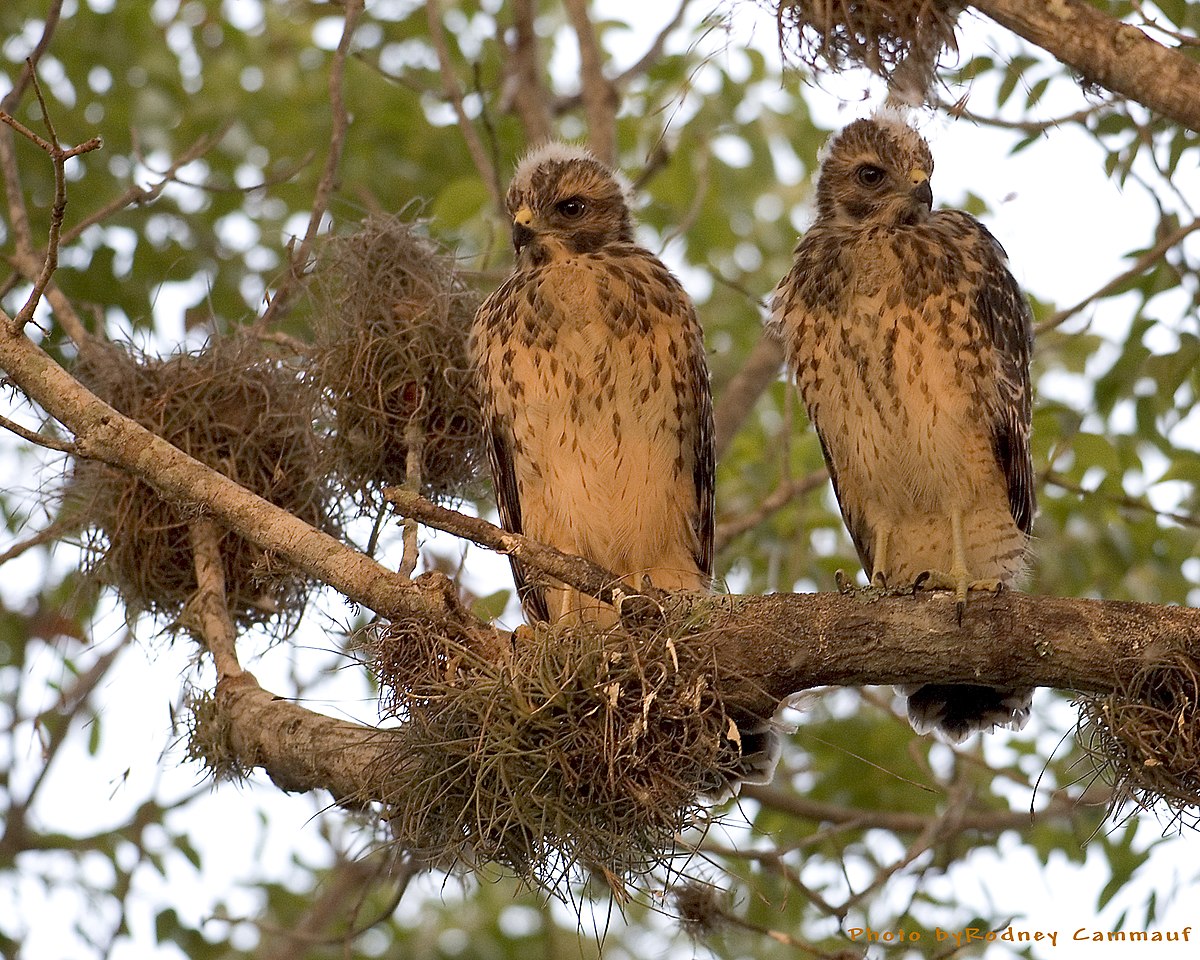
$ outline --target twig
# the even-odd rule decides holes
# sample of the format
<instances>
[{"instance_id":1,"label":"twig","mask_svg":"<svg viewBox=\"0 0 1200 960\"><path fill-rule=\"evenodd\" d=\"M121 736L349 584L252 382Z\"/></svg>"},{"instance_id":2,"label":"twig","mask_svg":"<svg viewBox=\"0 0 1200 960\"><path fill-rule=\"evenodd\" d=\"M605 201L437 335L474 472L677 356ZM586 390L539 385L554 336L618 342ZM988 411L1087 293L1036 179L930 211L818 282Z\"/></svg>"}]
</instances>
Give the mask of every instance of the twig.
<instances>
[{"instance_id":1,"label":"twig","mask_svg":"<svg viewBox=\"0 0 1200 960\"><path fill-rule=\"evenodd\" d=\"M667 37L679 27L692 0L681 0L674 16L660 31L642 56L614 79L613 84L617 89L622 89L632 80L637 78L658 62L662 55Z\"/></svg>"},{"instance_id":2,"label":"twig","mask_svg":"<svg viewBox=\"0 0 1200 960\"><path fill-rule=\"evenodd\" d=\"M61 242L65 244L74 241L89 227L104 220L131 205L140 205L151 202L157 198L169 183L177 182L176 174L178 170L202 156L220 140L220 135L206 135L201 136L177 156L156 182L146 188L135 184L89 214L62 235Z\"/></svg>"},{"instance_id":3,"label":"twig","mask_svg":"<svg viewBox=\"0 0 1200 960\"><path fill-rule=\"evenodd\" d=\"M16 543L0 554L0 566L22 555L29 550L50 542L56 541L78 529L79 524L58 519L40 531L23 540Z\"/></svg>"},{"instance_id":4,"label":"twig","mask_svg":"<svg viewBox=\"0 0 1200 960\"><path fill-rule=\"evenodd\" d=\"M220 543L222 531L212 520L201 518L191 522L188 527L197 584L197 593L189 603L189 609L185 614L195 618L198 635L213 657L217 669L218 679L240 676L243 672L236 653L236 632L229 611L226 594L225 565Z\"/></svg>"},{"instance_id":5,"label":"twig","mask_svg":"<svg viewBox=\"0 0 1200 960\"><path fill-rule=\"evenodd\" d=\"M901 857L878 871L869 884L843 901L839 909L840 915L844 916L854 907L885 885L889 879L936 845L940 839L953 837L962 831L962 816L970 795L969 790L961 790L954 795L941 815L930 819L928 825L912 842Z\"/></svg>"},{"instance_id":6,"label":"twig","mask_svg":"<svg viewBox=\"0 0 1200 960\"><path fill-rule=\"evenodd\" d=\"M405 431L406 453L406 472L404 490L416 495L420 493L422 478L422 462L425 440L423 419L416 416L424 405L423 401L409 421ZM411 578L419 561L418 524L416 518L406 517L404 525L402 561L398 573L407 578Z\"/></svg>"},{"instance_id":7,"label":"twig","mask_svg":"<svg viewBox=\"0 0 1200 960\"><path fill-rule=\"evenodd\" d=\"M444 96L451 104L455 112L459 128L475 166L480 175L499 214L503 216L505 211L502 192L498 175L478 134L466 112L461 88L454 70L442 18L443 0L430 0L425 4L430 36L438 61Z\"/></svg>"},{"instance_id":8,"label":"twig","mask_svg":"<svg viewBox=\"0 0 1200 960\"><path fill-rule=\"evenodd\" d=\"M42 447L64 453L78 455L78 451L73 443L46 436L26 428L4 416L0 416L0 428L8 430L29 442Z\"/></svg>"},{"instance_id":9,"label":"twig","mask_svg":"<svg viewBox=\"0 0 1200 960\"><path fill-rule=\"evenodd\" d=\"M15 157L13 137L6 131L0 131L0 163L6 190L11 227L17 251L32 251L32 235ZM9 113L15 111L34 75L34 70L42 55L48 47L60 19L62 0L52 0L48 8L41 35L37 44L26 61L19 76L11 89L0 102L0 112Z\"/></svg>"},{"instance_id":10,"label":"twig","mask_svg":"<svg viewBox=\"0 0 1200 960\"><path fill-rule=\"evenodd\" d=\"M653 595L662 591L641 590L639 595L626 594L621 588L622 581L620 577L584 558L565 553L516 533L509 532L483 520L440 507L409 491L394 487L384 489L384 498L392 503L403 516L416 519L427 525L450 533L502 554L515 557L531 567L590 596L625 610L633 604L631 612L635 617L644 614L643 606L657 610Z\"/></svg>"},{"instance_id":11,"label":"twig","mask_svg":"<svg viewBox=\"0 0 1200 960\"><path fill-rule=\"evenodd\" d=\"M0 110L0 120L50 155L54 170L55 190L48 239L43 264L33 279L33 287L25 303L12 320L12 324L19 330L31 321L58 263L59 238L67 201L66 194L65 164L69 159L100 148L100 138L93 138L72 148L65 149L60 146L36 77L31 75L35 91L49 135L48 140L37 135L6 112ZM32 248L26 247L26 254L32 256ZM33 69L31 61L27 61L29 69ZM24 205L21 200L17 205L23 209ZM10 196L10 209L14 202Z\"/></svg>"},{"instance_id":12,"label":"twig","mask_svg":"<svg viewBox=\"0 0 1200 960\"><path fill-rule=\"evenodd\" d=\"M799 478L784 478L772 493L761 502L757 509L717 525L715 536L715 547L718 552L737 536L753 528L792 501L801 497L824 484L828 477L826 469L820 469Z\"/></svg>"},{"instance_id":13,"label":"twig","mask_svg":"<svg viewBox=\"0 0 1200 960\"><path fill-rule=\"evenodd\" d=\"M1180 227L1166 236L1139 257L1132 267L1109 281L1074 305L1056 312L1036 327L1036 334L1040 335L1056 328L1076 313L1094 301L1103 297L1125 284L1128 280L1141 274L1189 235L1200 229L1200 217L1190 223Z\"/></svg>"},{"instance_id":14,"label":"twig","mask_svg":"<svg viewBox=\"0 0 1200 960\"><path fill-rule=\"evenodd\" d=\"M329 88L332 122L328 154L314 197L313 206L305 234L298 248L290 253L288 269L275 293L254 325L257 330L266 329L276 320L295 292L297 283L306 273L314 242L332 195L349 124L349 117L345 104L343 90L345 64L357 21L363 10L363 0L345 0L343 31L330 64Z\"/></svg>"},{"instance_id":15,"label":"twig","mask_svg":"<svg viewBox=\"0 0 1200 960\"><path fill-rule=\"evenodd\" d=\"M1177 41L1181 46L1192 47L1200 46L1200 38L1195 35L1183 33L1162 25L1144 9L1143 0L1132 0L1132 5L1147 26Z\"/></svg>"},{"instance_id":16,"label":"twig","mask_svg":"<svg viewBox=\"0 0 1200 960\"><path fill-rule=\"evenodd\" d=\"M1099 497L1121 506L1146 512L1193 529L1200 529L1200 518L1194 515L1156 509L1148 502L1131 496L1109 493L1098 490L1090 490L1072 481L1064 475L1052 471L1044 474L1044 482L1086 497Z\"/></svg>"},{"instance_id":17,"label":"twig","mask_svg":"<svg viewBox=\"0 0 1200 960\"><path fill-rule=\"evenodd\" d=\"M1054 4L1040 0L971 0L972 7L1041 48L1082 74L1085 79L1134 100L1188 128L1200 132L1200 65L1179 51L1156 42L1138 28L1107 15L1084 0L1055 0Z\"/></svg>"},{"instance_id":18,"label":"twig","mask_svg":"<svg viewBox=\"0 0 1200 960\"><path fill-rule=\"evenodd\" d=\"M1033 121L1027 120L1008 120L1003 118L976 113L966 108L966 97L954 103L937 100L933 105L953 117L964 119L983 126L1021 131L1031 135L1039 134L1051 129L1073 123L1081 123L1093 114L1113 105L1114 99L1108 99L1063 116L1044 120Z\"/></svg>"},{"instance_id":19,"label":"twig","mask_svg":"<svg viewBox=\"0 0 1200 960\"><path fill-rule=\"evenodd\" d=\"M617 93L611 81L604 75L602 54L595 32L586 0L564 0L569 20L576 35L580 57L581 94L588 124L589 144L593 153L603 162L611 166L616 160L616 133L615 122L618 105Z\"/></svg>"},{"instance_id":20,"label":"twig","mask_svg":"<svg viewBox=\"0 0 1200 960\"><path fill-rule=\"evenodd\" d=\"M714 409L716 455L718 459L722 456L763 392L778 376L784 360L784 348L775 339L763 333L739 371L727 384L718 399Z\"/></svg>"}]
</instances>

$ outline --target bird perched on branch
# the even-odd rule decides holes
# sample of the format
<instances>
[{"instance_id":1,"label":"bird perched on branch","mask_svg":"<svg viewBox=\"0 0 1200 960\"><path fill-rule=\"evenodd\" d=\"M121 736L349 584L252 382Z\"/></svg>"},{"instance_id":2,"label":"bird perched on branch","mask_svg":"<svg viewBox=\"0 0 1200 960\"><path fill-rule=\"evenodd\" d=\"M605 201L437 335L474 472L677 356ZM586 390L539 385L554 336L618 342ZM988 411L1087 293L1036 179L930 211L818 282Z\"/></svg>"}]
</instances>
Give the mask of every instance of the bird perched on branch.
<instances>
[{"instance_id":1,"label":"bird perched on branch","mask_svg":"<svg viewBox=\"0 0 1200 960\"><path fill-rule=\"evenodd\" d=\"M479 308L472 331L471 350L477 370L500 515L505 528L592 561L639 586L645 576L662 589L706 590L712 573L714 472L712 407L702 336L691 300L663 263L634 241L627 187L621 178L581 147L552 142L530 153L517 168L506 198L517 262L514 272ZM540 620L579 619L614 623L613 609L564 585L534 583L519 561L512 560L514 576L527 617Z\"/></svg>"},{"instance_id":2,"label":"bird perched on branch","mask_svg":"<svg viewBox=\"0 0 1200 960\"><path fill-rule=\"evenodd\" d=\"M621 177L580 147L552 142L532 151L518 166L506 197L516 255L515 271L479 308L470 337L500 515L505 528L589 560L617 574L635 591L646 579L666 590L709 590L713 566L714 480L713 416L702 334L691 299L660 259L634 241L629 190ZM511 566L527 619L615 624L615 609L558 582L535 581L515 557ZM746 780L768 780L778 752L775 736L763 725L741 727L739 735Z\"/></svg>"},{"instance_id":3,"label":"bird perched on branch","mask_svg":"<svg viewBox=\"0 0 1200 960\"><path fill-rule=\"evenodd\" d=\"M914 585L953 590L960 622L970 590L998 590L1020 576L1036 507L1030 452L1031 391L1029 369L1032 340L1030 307L1006 265L1006 252L983 225L962 210L932 210L932 156L926 141L897 112L885 111L852 123L830 142L818 176L816 220L795 249L793 266L775 291L770 327L785 344L789 364L820 440L844 520L866 571L876 586ZM963 684L907 687L909 716L918 731L936 729L955 742L997 725L1020 728L1028 718L1032 691Z\"/></svg>"}]
</instances>

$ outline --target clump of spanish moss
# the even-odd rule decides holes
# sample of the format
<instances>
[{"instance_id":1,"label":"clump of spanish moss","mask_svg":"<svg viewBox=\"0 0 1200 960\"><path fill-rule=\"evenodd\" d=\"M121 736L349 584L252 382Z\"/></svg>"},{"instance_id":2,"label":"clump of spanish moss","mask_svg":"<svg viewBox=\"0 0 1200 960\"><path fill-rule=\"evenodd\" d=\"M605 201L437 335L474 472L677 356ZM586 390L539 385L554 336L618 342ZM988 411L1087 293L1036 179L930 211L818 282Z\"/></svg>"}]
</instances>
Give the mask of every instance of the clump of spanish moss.
<instances>
[{"instance_id":1,"label":"clump of spanish moss","mask_svg":"<svg viewBox=\"0 0 1200 960\"><path fill-rule=\"evenodd\" d=\"M670 898L681 924L694 940L703 941L719 933L730 925L730 915L726 905L724 892L711 884L693 880L689 880L670 889Z\"/></svg>"},{"instance_id":2,"label":"clump of spanish moss","mask_svg":"<svg viewBox=\"0 0 1200 960\"><path fill-rule=\"evenodd\" d=\"M240 781L246 779L252 770L237 754L229 742L229 722L227 717L219 708L213 692L197 689L191 689L184 700L184 712L182 720L186 736L186 759L200 762L217 781L227 780Z\"/></svg>"},{"instance_id":3,"label":"clump of spanish moss","mask_svg":"<svg viewBox=\"0 0 1200 960\"><path fill-rule=\"evenodd\" d=\"M921 87L919 94L924 95L942 50L955 47L954 26L962 4L945 0L778 0L777 23L781 49L816 72L826 69L838 71L849 66L864 66L882 77L893 77L904 63L904 72Z\"/></svg>"},{"instance_id":4,"label":"clump of spanish moss","mask_svg":"<svg viewBox=\"0 0 1200 960\"><path fill-rule=\"evenodd\" d=\"M463 280L452 257L421 232L420 226L395 217L371 216L353 233L331 237L325 244L317 266L317 314L312 376L332 408L335 424L331 465L343 491L364 508L380 506L382 487L401 484L418 469L421 493L435 501L461 497L478 477L483 458L479 408L468 364L467 339L479 298Z\"/></svg>"},{"instance_id":5,"label":"clump of spanish moss","mask_svg":"<svg viewBox=\"0 0 1200 960\"><path fill-rule=\"evenodd\" d=\"M665 625L632 633L580 624L521 628L502 652L477 649L469 640L444 636L424 624L377 627L367 643L368 657L380 681L385 712L402 721L396 732L396 791L388 800L392 830L400 843L422 861L445 868L501 864L532 885L561 896L563 881L585 871L603 876L613 889L622 892L625 881L671 865L680 833L707 822L705 798L724 791L739 772L741 757L734 727L713 684L712 645L703 635Z\"/></svg>"},{"instance_id":6,"label":"clump of spanish moss","mask_svg":"<svg viewBox=\"0 0 1200 960\"><path fill-rule=\"evenodd\" d=\"M76 370L79 380L112 406L198 460L317 528L336 531L330 510L330 492L313 428L314 397L293 370L267 354L257 341L242 337L219 337L200 350L156 359L126 346L99 343L81 355ZM144 611L175 620L197 588L189 526L201 513L197 505L165 502L149 484L97 460L75 460L65 489L65 506L82 520L91 573L116 590L132 614ZM239 624L267 623L284 634L298 621L310 583L272 555L230 531L220 541L229 610Z\"/></svg>"},{"instance_id":7,"label":"clump of spanish moss","mask_svg":"<svg viewBox=\"0 0 1200 960\"><path fill-rule=\"evenodd\" d=\"M1127 686L1106 696L1087 698L1081 701L1080 740L1105 776L1113 785L1114 809L1130 801L1145 809L1162 802L1178 816L1195 816L1200 809L1200 662L1181 650L1154 655L1147 653Z\"/></svg>"}]
</instances>

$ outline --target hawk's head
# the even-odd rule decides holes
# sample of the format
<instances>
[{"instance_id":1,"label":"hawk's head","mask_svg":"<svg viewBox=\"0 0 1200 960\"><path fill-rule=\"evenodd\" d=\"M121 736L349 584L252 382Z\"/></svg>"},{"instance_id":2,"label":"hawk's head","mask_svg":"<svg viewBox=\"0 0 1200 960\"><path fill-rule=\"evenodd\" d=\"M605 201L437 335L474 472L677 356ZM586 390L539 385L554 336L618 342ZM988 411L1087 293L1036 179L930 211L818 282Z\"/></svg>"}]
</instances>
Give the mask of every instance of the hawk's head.
<instances>
[{"instance_id":1,"label":"hawk's head","mask_svg":"<svg viewBox=\"0 0 1200 960\"><path fill-rule=\"evenodd\" d=\"M930 149L920 134L896 114L882 112L873 118L854 121L830 142L822 165L817 187L818 218L842 223L849 226L883 226L916 223L928 217L932 206L932 193L929 181L934 165Z\"/></svg>"},{"instance_id":2,"label":"hawk's head","mask_svg":"<svg viewBox=\"0 0 1200 960\"><path fill-rule=\"evenodd\" d=\"M513 241L521 265L537 264L558 256L594 252L615 241L631 241L633 237L629 208L629 189L622 177L600 162L583 147L551 141L535 149L519 163L507 193L506 205L512 220Z\"/></svg>"}]
</instances>

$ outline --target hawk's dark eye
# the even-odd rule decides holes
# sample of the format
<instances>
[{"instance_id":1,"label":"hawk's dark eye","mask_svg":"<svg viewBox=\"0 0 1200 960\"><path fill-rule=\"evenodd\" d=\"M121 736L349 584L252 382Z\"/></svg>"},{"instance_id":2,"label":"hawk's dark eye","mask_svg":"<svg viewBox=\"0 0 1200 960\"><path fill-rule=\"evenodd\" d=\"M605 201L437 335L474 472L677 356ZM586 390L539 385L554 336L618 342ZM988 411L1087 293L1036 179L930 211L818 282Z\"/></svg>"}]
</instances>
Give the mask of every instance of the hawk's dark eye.
<instances>
[{"instance_id":1,"label":"hawk's dark eye","mask_svg":"<svg viewBox=\"0 0 1200 960\"><path fill-rule=\"evenodd\" d=\"M856 174L858 181L863 185L869 187L875 187L882 183L885 177L885 171L880 167L868 164L864 164L857 169Z\"/></svg>"},{"instance_id":2,"label":"hawk's dark eye","mask_svg":"<svg viewBox=\"0 0 1200 960\"><path fill-rule=\"evenodd\" d=\"M556 203L556 210L564 217L568 219L576 219L583 215L585 208L585 203L581 198L573 197Z\"/></svg>"}]
</instances>

